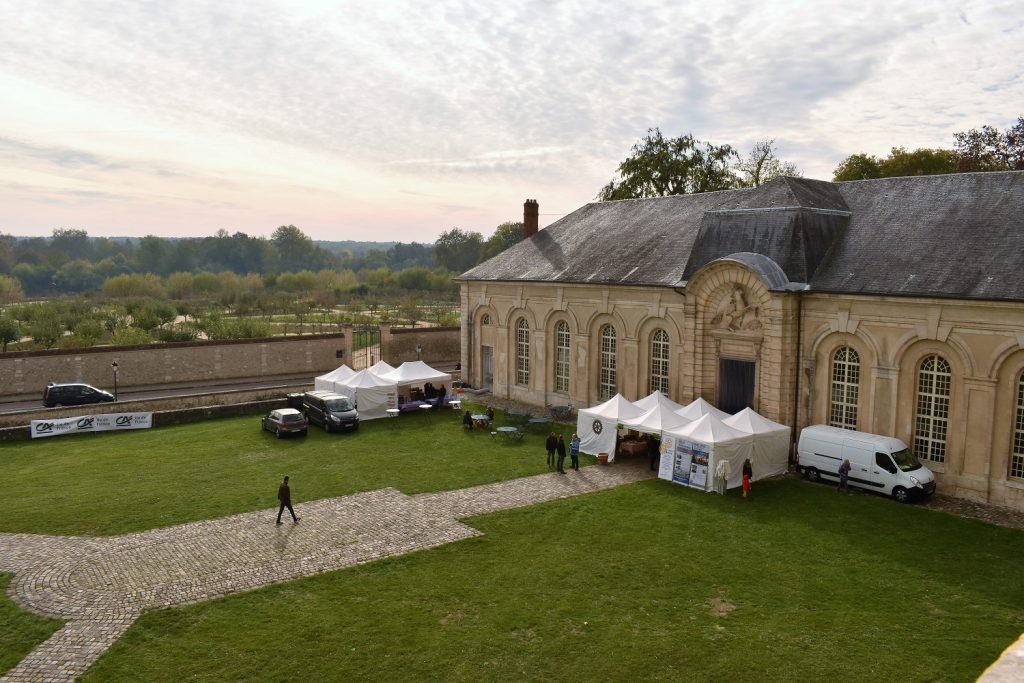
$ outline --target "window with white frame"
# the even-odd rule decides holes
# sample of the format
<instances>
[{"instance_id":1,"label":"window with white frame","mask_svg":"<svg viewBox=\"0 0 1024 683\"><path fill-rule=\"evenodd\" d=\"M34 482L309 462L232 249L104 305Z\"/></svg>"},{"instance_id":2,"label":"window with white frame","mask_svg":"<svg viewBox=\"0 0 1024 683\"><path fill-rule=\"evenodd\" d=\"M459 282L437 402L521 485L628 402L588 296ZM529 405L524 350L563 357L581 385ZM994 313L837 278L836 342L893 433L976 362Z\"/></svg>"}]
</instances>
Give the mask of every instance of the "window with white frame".
<instances>
[{"instance_id":1,"label":"window with white frame","mask_svg":"<svg viewBox=\"0 0 1024 683\"><path fill-rule=\"evenodd\" d=\"M603 401L612 398L617 392L616 361L616 333L614 327L606 324L600 331L600 363L599 386L599 396Z\"/></svg>"},{"instance_id":2,"label":"window with white frame","mask_svg":"<svg viewBox=\"0 0 1024 683\"><path fill-rule=\"evenodd\" d=\"M516 328L516 384L522 386L529 386L529 359L530 337L529 326L527 322L524 318L520 318L517 323Z\"/></svg>"},{"instance_id":3,"label":"window with white frame","mask_svg":"<svg viewBox=\"0 0 1024 683\"><path fill-rule=\"evenodd\" d=\"M1024 479L1024 371L1018 381L1012 452L1011 451L1009 476L1013 478Z\"/></svg>"},{"instance_id":4,"label":"window with white frame","mask_svg":"<svg viewBox=\"0 0 1024 683\"><path fill-rule=\"evenodd\" d=\"M921 362L918 372L914 448L917 457L940 463L945 461L951 386L951 368L947 360L937 355L930 355Z\"/></svg>"},{"instance_id":5,"label":"window with white frame","mask_svg":"<svg viewBox=\"0 0 1024 683\"><path fill-rule=\"evenodd\" d=\"M650 358L650 392L660 391L668 395L669 389L669 354L670 350L669 337L666 331L659 329L653 335L651 339Z\"/></svg>"},{"instance_id":6,"label":"window with white frame","mask_svg":"<svg viewBox=\"0 0 1024 683\"><path fill-rule=\"evenodd\" d=\"M556 325L555 344L554 391L568 393L569 389L570 357L570 337L569 326L566 321L561 321Z\"/></svg>"},{"instance_id":7,"label":"window with white frame","mask_svg":"<svg viewBox=\"0 0 1024 683\"><path fill-rule=\"evenodd\" d=\"M859 376L860 368L859 354L851 347L845 346L835 351L832 361L830 419L828 423L832 426L853 430L857 430L857 423L859 396Z\"/></svg>"}]
</instances>

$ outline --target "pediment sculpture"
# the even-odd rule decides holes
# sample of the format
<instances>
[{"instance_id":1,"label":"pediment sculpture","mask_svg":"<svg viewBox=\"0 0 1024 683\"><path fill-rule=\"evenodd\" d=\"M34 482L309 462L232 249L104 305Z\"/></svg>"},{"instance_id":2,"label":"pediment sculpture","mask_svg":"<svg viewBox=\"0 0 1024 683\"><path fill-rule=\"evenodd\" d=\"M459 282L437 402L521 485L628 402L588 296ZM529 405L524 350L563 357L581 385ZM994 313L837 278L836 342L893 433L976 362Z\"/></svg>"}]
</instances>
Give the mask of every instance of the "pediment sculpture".
<instances>
[{"instance_id":1,"label":"pediment sculpture","mask_svg":"<svg viewBox=\"0 0 1024 683\"><path fill-rule=\"evenodd\" d=\"M714 311L714 315L711 320L711 325L716 328L733 331L746 330L759 330L763 327L759 317L759 307L749 303L749 298L745 289L739 285L735 285L731 290L718 304Z\"/></svg>"}]
</instances>

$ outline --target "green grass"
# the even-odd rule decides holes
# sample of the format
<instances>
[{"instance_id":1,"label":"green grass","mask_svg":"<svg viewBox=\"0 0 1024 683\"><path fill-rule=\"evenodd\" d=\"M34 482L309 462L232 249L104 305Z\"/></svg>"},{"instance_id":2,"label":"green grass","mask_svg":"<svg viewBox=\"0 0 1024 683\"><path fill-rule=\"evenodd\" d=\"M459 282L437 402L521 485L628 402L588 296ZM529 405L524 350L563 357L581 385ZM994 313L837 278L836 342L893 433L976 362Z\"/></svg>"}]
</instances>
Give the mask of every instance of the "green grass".
<instances>
[{"instance_id":1,"label":"green grass","mask_svg":"<svg viewBox=\"0 0 1024 683\"><path fill-rule=\"evenodd\" d=\"M45 640L62 627L61 621L35 615L22 610L6 596L7 587L13 577L11 574L0 573L0 673L5 672L16 664L38 644Z\"/></svg>"},{"instance_id":2,"label":"green grass","mask_svg":"<svg viewBox=\"0 0 1024 683\"><path fill-rule=\"evenodd\" d=\"M0 478L0 497L8 510L18 510L0 519L0 531L65 535L112 535L275 507L277 487L283 474L291 477L294 503L392 486L407 494L461 488L547 471L542 434L529 434L520 443L494 443L486 432L462 430L460 413L445 409L428 414L416 413L363 422L355 433L327 434L317 427L310 427L308 436L278 440L259 426L260 416L227 419L159 429L101 433L18 442L3 445L4 476ZM563 427L568 438L572 427Z\"/></svg>"},{"instance_id":3,"label":"green grass","mask_svg":"<svg viewBox=\"0 0 1024 683\"><path fill-rule=\"evenodd\" d=\"M753 499L709 496L664 482L644 482L601 493L468 520L487 535L451 545L194 606L147 613L94 667L84 680L445 680L702 680L725 681L855 680L972 681L1024 628L1024 534L868 496L836 496L832 489L790 479L756 485Z\"/></svg>"},{"instance_id":4,"label":"green grass","mask_svg":"<svg viewBox=\"0 0 1024 683\"><path fill-rule=\"evenodd\" d=\"M839 496L832 489L789 478L756 484L751 498L712 496L657 480L466 520L486 535L433 549L187 607L148 612L92 668L84 680L439 680L691 680L734 681L844 680L971 681L1024 629L1024 533L867 495ZM355 434L327 435L312 429L307 439L277 441L250 417L141 432L47 439L4 446L5 475L0 486L8 511L2 530L54 533L117 533L272 506L280 474L292 475L299 514L302 501L391 485L406 493L455 488L546 471L542 433L531 434L520 444L495 444L486 433L464 433L454 412L368 422ZM0 601L0 672L56 627Z\"/></svg>"}]
</instances>

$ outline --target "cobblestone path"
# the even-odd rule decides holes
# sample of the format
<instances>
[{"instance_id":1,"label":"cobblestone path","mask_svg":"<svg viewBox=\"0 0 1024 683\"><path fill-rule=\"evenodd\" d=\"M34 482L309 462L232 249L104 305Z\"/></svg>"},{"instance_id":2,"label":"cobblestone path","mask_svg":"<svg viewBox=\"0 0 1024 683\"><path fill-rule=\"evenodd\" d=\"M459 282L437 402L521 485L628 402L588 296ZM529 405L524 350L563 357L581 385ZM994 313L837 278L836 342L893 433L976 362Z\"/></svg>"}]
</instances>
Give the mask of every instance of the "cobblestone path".
<instances>
[{"instance_id":1,"label":"cobblestone path","mask_svg":"<svg viewBox=\"0 0 1024 683\"><path fill-rule=\"evenodd\" d=\"M452 542L481 534L457 519L477 514L514 508L605 489L651 477L644 460L607 467L590 466L563 476L551 473L465 489L409 496L390 488L297 504L300 523L275 526L276 508L115 537L60 537L0 533L0 570L16 574L7 591L13 600L33 612L65 620L67 624L6 673L0 681L73 681L128 629L143 610L192 603Z\"/></svg>"}]
</instances>

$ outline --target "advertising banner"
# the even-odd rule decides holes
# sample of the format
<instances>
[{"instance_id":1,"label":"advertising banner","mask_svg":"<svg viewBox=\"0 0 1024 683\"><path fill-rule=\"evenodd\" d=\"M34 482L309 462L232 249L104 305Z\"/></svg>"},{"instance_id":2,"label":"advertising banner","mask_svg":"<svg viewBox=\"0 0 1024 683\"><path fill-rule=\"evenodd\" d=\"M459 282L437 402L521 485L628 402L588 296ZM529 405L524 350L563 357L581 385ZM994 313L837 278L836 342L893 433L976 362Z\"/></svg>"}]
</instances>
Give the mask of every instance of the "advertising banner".
<instances>
[{"instance_id":1,"label":"advertising banner","mask_svg":"<svg viewBox=\"0 0 1024 683\"><path fill-rule=\"evenodd\" d=\"M675 456L673 460L672 481L703 490L706 488L710 449L708 445L680 438L675 438Z\"/></svg>"},{"instance_id":2,"label":"advertising banner","mask_svg":"<svg viewBox=\"0 0 1024 683\"><path fill-rule=\"evenodd\" d=\"M675 438L665 433L662 437L660 448L660 458L658 474L659 478L665 480L672 481L675 443Z\"/></svg>"},{"instance_id":3,"label":"advertising banner","mask_svg":"<svg viewBox=\"0 0 1024 683\"><path fill-rule=\"evenodd\" d=\"M91 432L118 430L143 429L152 427L152 412L147 412L131 413L100 414L75 417L30 421L31 438L37 438Z\"/></svg>"}]
</instances>

